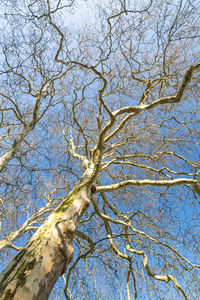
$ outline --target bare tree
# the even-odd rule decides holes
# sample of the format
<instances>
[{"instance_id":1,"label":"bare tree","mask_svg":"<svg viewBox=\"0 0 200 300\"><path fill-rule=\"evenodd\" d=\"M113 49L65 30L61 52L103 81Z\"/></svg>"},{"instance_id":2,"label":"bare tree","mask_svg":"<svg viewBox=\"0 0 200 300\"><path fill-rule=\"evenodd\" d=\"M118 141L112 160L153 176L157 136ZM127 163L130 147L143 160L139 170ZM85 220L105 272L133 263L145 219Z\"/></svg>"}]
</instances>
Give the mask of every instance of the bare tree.
<instances>
[{"instance_id":1,"label":"bare tree","mask_svg":"<svg viewBox=\"0 0 200 300\"><path fill-rule=\"evenodd\" d=\"M102 1L94 11L96 15L82 26L80 22L74 27L70 20L77 9L80 14L82 2L55 0L36 0L1 3L4 32L1 38L1 146L2 152L0 160L2 191L1 201L2 237L0 244L4 257L10 248L19 252L2 273L0 280L0 299L48 299L56 283L61 275L64 281L63 294L68 299L114 299L112 288L118 286L117 298L138 299L176 299L179 295L185 299L198 299L199 255L199 226L198 222L200 197L199 172L199 76L200 65L198 48L199 44L199 6L198 1L180 0L173 3L149 0L144 3L124 1ZM88 2L88 13L93 4Z\"/></svg>"}]
</instances>

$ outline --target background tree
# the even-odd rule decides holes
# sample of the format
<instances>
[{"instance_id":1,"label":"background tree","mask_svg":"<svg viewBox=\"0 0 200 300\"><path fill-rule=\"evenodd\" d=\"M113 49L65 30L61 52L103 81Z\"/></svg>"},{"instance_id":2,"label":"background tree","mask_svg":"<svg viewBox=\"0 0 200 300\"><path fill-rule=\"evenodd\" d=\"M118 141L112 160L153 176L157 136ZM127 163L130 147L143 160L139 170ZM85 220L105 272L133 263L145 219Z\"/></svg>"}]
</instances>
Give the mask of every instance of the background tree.
<instances>
[{"instance_id":1,"label":"background tree","mask_svg":"<svg viewBox=\"0 0 200 300\"><path fill-rule=\"evenodd\" d=\"M199 273L199 204L200 200L199 171L199 72L200 68L199 53L199 1L177 1L171 4L166 1L151 1L141 2L111 1L94 3L77 1L20 1L1 1L1 19L3 30L1 36L1 157L0 161L1 175L1 237L0 243L2 264L9 264L0 277L0 299L47 299L52 292L52 297L72 299L176 299L180 297L186 299L198 299L199 291L198 281ZM73 23L73 14L77 17L84 11L90 14L90 21ZM64 279L53 288L61 274Z\"/></svg>"}]
</instances>

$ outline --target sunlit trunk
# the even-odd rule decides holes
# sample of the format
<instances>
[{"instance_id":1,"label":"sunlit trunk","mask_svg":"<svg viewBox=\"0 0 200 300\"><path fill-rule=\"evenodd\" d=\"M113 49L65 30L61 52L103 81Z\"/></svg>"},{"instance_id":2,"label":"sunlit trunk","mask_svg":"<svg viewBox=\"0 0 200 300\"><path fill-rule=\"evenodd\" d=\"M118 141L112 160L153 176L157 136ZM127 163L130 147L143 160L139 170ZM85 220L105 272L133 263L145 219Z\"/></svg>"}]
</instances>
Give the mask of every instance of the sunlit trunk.
<instances>
[{"instance_id":1,"label":"sunlit trunk","mask_svg":"<svg viewBox=\"0 0 200 300\"><path fill-rule=\"evenodd\" d=\"M54 285L58 279L65 271L73 256L73 237L79 223L81 217L89 204L92 190L85 185L80 189L75 189L66 199L48 218L33 236L29 242L4 271L0 278L0 299L31 300L31 299L44 300L48 298Z\"/></svg>"}]
</instances>

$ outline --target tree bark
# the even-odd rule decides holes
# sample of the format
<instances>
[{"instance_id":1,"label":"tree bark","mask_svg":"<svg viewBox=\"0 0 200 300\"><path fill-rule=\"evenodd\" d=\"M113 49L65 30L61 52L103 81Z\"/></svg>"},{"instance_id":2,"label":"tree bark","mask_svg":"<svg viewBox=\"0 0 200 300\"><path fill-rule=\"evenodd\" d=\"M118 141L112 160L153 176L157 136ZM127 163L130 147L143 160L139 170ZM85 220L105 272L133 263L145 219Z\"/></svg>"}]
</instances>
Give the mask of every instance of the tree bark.
<instances>
[{"instance_id":1,"label":"tree bark","mask_svg":"<svg viewBox=\"0 0 200 300\"><path fill-rule=\"evenodd\" d=\"M73 256L73 237L79 223L81 217L89 205L91 194L91 188L85 184L80 187L75 188L53 213L49 216L42 226L36 232L24 248L3 272L0 278L0 300L6 300L10 299L19 300L44 300L48 298L54 285L58 279L65 271Z\"/></svg>"}]
</instances>

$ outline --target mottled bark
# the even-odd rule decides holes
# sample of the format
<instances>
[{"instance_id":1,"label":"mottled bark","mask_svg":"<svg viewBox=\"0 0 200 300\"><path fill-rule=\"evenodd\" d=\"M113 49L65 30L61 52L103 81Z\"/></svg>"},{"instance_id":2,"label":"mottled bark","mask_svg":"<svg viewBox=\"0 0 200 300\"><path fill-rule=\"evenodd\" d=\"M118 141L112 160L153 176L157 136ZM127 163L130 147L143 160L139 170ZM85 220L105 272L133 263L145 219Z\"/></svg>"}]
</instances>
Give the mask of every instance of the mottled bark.
<instances>
[{"instance_id":1,"label":"mottled bark","mask_svg":"<svg viewBox=\"0 0 200 300\"><path fill-rule=\"evenodd\" d=\"M33 236L24 248L4 271L0 278L0 299L29 300L44 300L48 298L54 285L58 279L65 271L73 256L73 237L79 223L81 217L89 204L92 190L85 185L84 186L74 189L56 210L50 215L46 221Z\"/></svg>"}]
</instances>

